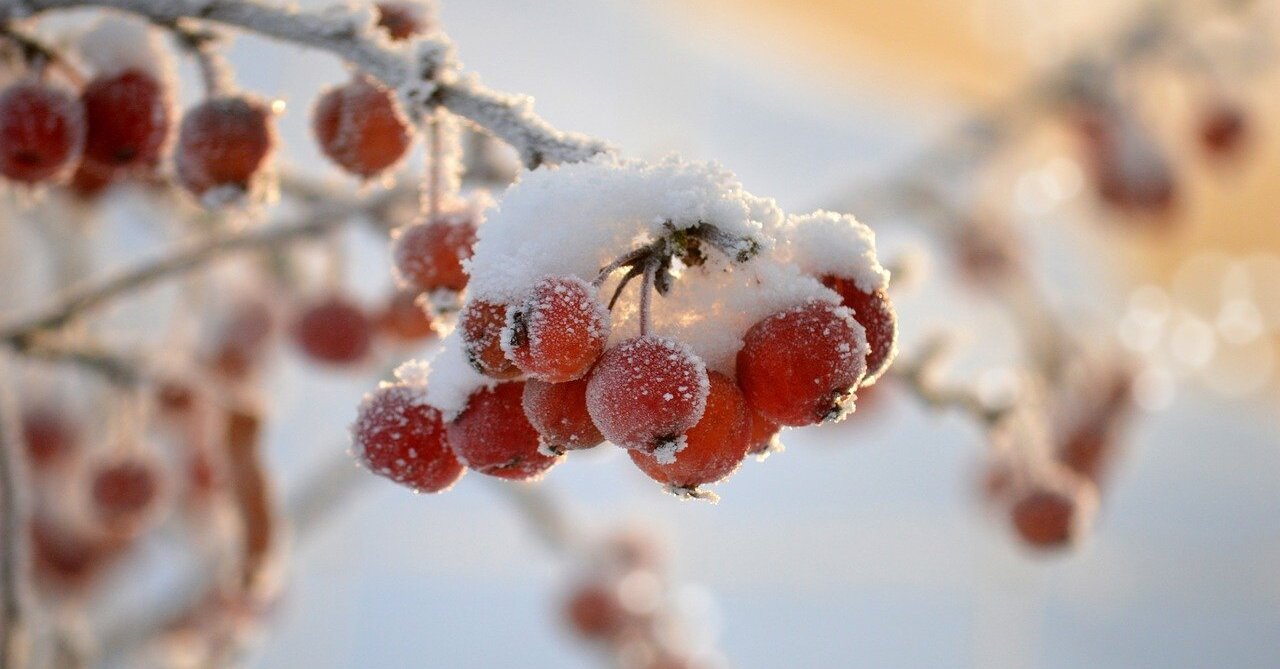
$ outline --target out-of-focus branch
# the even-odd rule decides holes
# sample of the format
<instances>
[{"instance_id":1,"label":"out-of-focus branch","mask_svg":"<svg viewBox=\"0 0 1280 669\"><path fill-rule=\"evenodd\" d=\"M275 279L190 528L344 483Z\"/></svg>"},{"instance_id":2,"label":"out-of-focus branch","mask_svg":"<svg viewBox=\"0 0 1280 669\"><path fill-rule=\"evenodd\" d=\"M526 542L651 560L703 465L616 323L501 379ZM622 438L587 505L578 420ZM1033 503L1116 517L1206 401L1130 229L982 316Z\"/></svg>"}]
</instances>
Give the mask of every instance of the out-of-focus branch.
<instances>
[{"instance_id":1,"label":"out-of-focus branch","mask_svg":"<svg viewBox=\"0 0 1280 669\"><path fill-rule=\"evenodd\" d=\"M996 426L1013 410L1013 405L994 405L983 399L975 389L969 386L951 385L944 383L941 378L943 366L948 356L950 343L945 337L937 336L927 341L913 356L900 355L889 371L889 375L898 381L913 395L926 405L936 410L951 409L958 410L977 419L988 427Z\"/></svg>"},{"instance_id":2,"label":"out-of-focus branch","mask_svg":"<svg viewBox=\"0 0 1280 669\"><path fill-rule=\"evenodd\" d=\"M85 312L100 306L126 294L201 268L214 261L239 252L269 249L310 237L319 236L343 225L361 214L376 212L408 194L405 189L394 189L380 192L362 201L332 201L294 220L248 231L219 234L172 251L158 258L127 269L111 277L69 291L51 305L34 314L0 325L0 340L21 349L25 347L25 341L36 333L58 328Z\"/></svg>"},{"instance_id":3,"label":"out-of-focus branch","mask_svg":"<svg viewBox=\"0 0 1280 669\"><path fill-rule=\"evenodd\" d=\"M88 7L106 7L129 12L161 24L172 24L183 19L212 21L268 37L333 53L400 92L403 99L423 113L439 105L481 126L515 147L526 167L533 168L544 163L578 162L612 150L606 143L583 135L559 131L533 112L531 98L503 94L480 85L474 78L461 78L452 73L452 44L442 37L421 37L410 41L406 47L395 47L374 30L369 12L335 9L322 12L308 12L286 7L276 7L249 0L5 0L0 6L0 22L47 10L61 10Z\"/></svg>"},{"instance_id":4,"label":"out-of-focus branch","mask_svg":"<svg viewBox=\"0 0 1280 669\"><path fill-rule=\"evenodd\" d=\"M23 556L23 495L19 470L21 466L20 420L7 387L0 387L0 668L19 667L23 665L27 642L23 595L24 581L21 572ZM0 356L0 369L8 368L8 360ZM0 377L9 378L7 372Z\"/></svg>"}]
</instances>

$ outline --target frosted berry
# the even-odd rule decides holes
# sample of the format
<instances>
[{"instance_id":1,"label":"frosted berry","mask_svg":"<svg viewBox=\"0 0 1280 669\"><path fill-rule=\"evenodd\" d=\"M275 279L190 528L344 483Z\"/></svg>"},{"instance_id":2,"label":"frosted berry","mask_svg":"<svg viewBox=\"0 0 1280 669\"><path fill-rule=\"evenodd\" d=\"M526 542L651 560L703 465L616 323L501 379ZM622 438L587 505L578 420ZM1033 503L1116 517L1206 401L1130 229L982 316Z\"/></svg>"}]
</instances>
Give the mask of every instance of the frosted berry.
<instances>
[{"instance_id":1,"label":"frosted berry","mask_svg":"<svg viewBox=\"0 0 1280 669\"><path fill-rule=\"evenodd\" d=\"M1061 549L1070 546L1079 536L1090 521L1095 507L1095 491L1091 485L1085 484L1074 477L1056 477L1053 482L1036 484L1024 491L1015 499L1011 511L1011 517L1014 528L1024 543L1033 548L1045 550Z\"/></svg>"},{"instance_id":2,"label":"frosted berry","mask_svg":"<svg viewBox=\"0 0 1280 669\"><path fill-rule=\"evenodd\" d=\"M259 99L240 96L223 96L208 99L187 112L182 121L175 151L177 174L182 185L198 197L215 188L229 188L245 193L265 165L274 147L275 136L271 109Z\"/></svg>"},{"instance_id":3,"label":"frosted berry","mask_svg":"<svg viewBox=\"0 0 1280 669\"><path fill-rule=\"evenodd\" d=\"M749 407L751 422L749 442L749 454L760 455L772 450L776 450L777 439L782 427L777 423L762 415L752 407Z\"/></svg>"},{"instance_id":4,"label":"frosted berry","mask_svg":"<svg viewBox=\"0 0 1280 669\"><path fill-rule=\"evenodd\" d=\"M585 375L604 350L610 331L609 312L597 298L596 291L591 285L576 277L547 277L537 283L526 300L516 308L508 311L507 326L502 335L503 348L508 358L527 375L540 380L555 383L573 380Z\"/></svg>"},{"instance_id":5,"label":"frosted berry","mask_svg":"<svg viewBox=\"0 0 1280 669\"><path fill-rule=\"evenodd\" d=\"M352 430L354 453L361 463L371 471L419 492L439 492L452 486L466 471L449 446L440 412L425 402L423 388L401 384L387 384L366 397Z\"/></svg>"},{"instance_id":6,"label":"frosted berry","mask_svg":"<svg viewBox=\"0 0 1280 669\"><path fill-rule=\"evenodd\" d=\"M468 277L462 266L463 261L471 257L476 237L476 227L468 217L440 217L430 222L408 226L397 231L393 241L393 254L395 266L400 277L406 282L420 290L429 292L441 289L460 291L467 287Z\"/></svg>"},{"instance_id":7,"label":"frosted berry","mask_svg":"<svg viewBox=\"0 0 1280 669\"><path fill-rule=\"evenodd\" d=\"M170 103L161 82L152 74L136 69L129 69L110 76L100 76L89 82L82 92L81 99L84 109L87 132L84 147L84 160L108 171L154 165L158 163L172 123Z\"/></svg>"},{"instance_id":8,"label":"frosted berry","mask_svg":"<svg viewBox=\"0 0 1280 669\"><path fill-rule=\"evenodd\" d=\"M740 391L731 379L715 371L709 373L710 390L706 400L705 410L697 423L684 434L684 445L675 452L673 462L663 463L659 456L635 451L630 452L631 459L639 468L656 481L677 488L692 490L703 484L713 483L727 477L737 469L748 452L751 430L749 409Z\"/></svg>"},{"instance_id":9,"label":"frosted berry","mask_svg":"<svg viewBox=\"0 0 1280 669\"><path fill-rule=\"evenodd\" d=\"M578 585L570 594L564 605L564 613L565 619L571 629L583 638L594 641L607 641L617 638L626 628L631 620L628 612L621 602L616 589L605 583L591 581Z\"/></svg>"},{"instance_id":10,"label":"frosted berry","mask_svg":"<svg viewBox=\"0 0 1280 669\"><path fill-rule=\"evenodd\" d=\"M478 390L471 395L465 410L446 426L448 442L460 460L469 468L481 473L505 479L524 480L540 476L561 458L540 453L538 433L526 418L522 406L523 382L507 382L490 389L486 388Z\"/></svg>"},{"instance_id":11,"label":"frosted berry","mask_svg":"<svg viewBox=\"0 0 1280 669\"><path fill-rule=\"evenodd\" d=\"M617 445L647 452L676 444L682 434L697 423L705 408L709 389L708 375L704 362L685 346L670 338L652 335L647 335L628 340L606 351L590 373L587 391L587 404L590 416L605 437Z\"/></svg>"},{"instance_id":12,"label":"frosted berry","mask_svg":"<svg viewBox=\"0 0 1280 669\"><path fill-rule=\"evenodd\" d=\"M28 463L34 470L42 470L54 467L67 461L78 450L81 436L79 425L69 417L63 408L52 405L37 405L25 410L21 417L22 434Z\"/></svg>"},{"instance_id":13,"label":"frosted berry","mask_svg":"<svg viewBox=\"0 0 1280 669\"><path fill-rule=\"evenodd\" d=\"M137 458L127 458L103 464L92 474L91 487L92 500L97 517L105 524L114 529L128 529L137 525L151 510L157 499L160 488L160 473L150 461Z\"/></svg>"},{"instance_id":14,"label":"frosted berry","mask_svg":"<svg viewBox=\"0 0 1280 669\"><path fill-rule=\"evenodd\" d=\"M188 415L196 405L196 390L186 381L175 379L167 379L160 382L156 389L155 397L157 406L161 415L172 418L178 418Z\"/></svg>"},{"instance_id":15,"label":"frosted berry","mask_svg":"<svg viewBox=\"0 0 1280 669\"><path fill-rule=\"evenodd\" d=\"M377 323L380 333L389 338L398 342L415 342L427 339L436 334L434 323L415 293L410 291L397 291L389 300L377 317Z\"/></svg>"},{"instance_id":16,"label":"frosted berry","mask_svg":"<svg viewBox=\"0 0 1280 669\"><path fill-rule=\"evenodd\" d=\"M306 355L316 361L338 365L358 363L370 352L372 345L372 324L362 308L358 305L341 296L332 296L312 305L303 311L293 327L294 340Z\"/></svg>"},{"instance_id":17,"label":"frosted berry","mask_svg":"<svg viewBox=\"0 0 1280 669\"><path fill-rule=\"evenodd\" d=\"M749 404L767 418L785 426L804 426L841 418L853 408L854 393L866 372L866 342L862 327L855 322L846 308L819 301L812 301L800 306L773 314L752 326L744 336L744 344L738 355L736 364L738 381Z\"/></svg>"},{"instance_id":18,"label":"frosted berry","mask_svg":"<svg viewBox=\"0 0 1280 669\"><path fill-rule=\"evenodd\" d=\"M325 154L346 171L366 179L376 176L397 163L403 158L412 142L411 126L395 98L395 93L366 76L358 75L348 83L330 89L321 95L315 107L312 128L320 147Z\"/></svg>"},{"instance_id":19,"label":"frosted berry","mask_svg":"<svg viewBox=\"0 0 1280 669\"><path fill-rule=\"evenodd\" d=\"M49 180L72 166L84 143L85 129L83 107L73 97L54 87L35 81L25 81L11 85L0 93L0 176L15 181L32 184Z\"/></svg>"},{"instance_id":20,"label":"frosted berry","mask_svg":"<svg viewBox=\"0 0 1280 669\"><path fill-rule=\"evenodd\" d=\"M428 27L425 7L419 3L408 1L385 1L374 4L378 14L377 25L385 30L393 41L401 41L427 31Z\"/></svg>"},{"instance_id":21,"label":"frosted berry","mask_svg":"<svg viewBox=\"0 0 1280 669\"><path fill-rule=\"evenodd\" d=\"M862 291L853 279L830 275L821 276L822 283L840 296L842 305L853 310L855 320L863 327L869 347L866 359L867 371L861 385L869 385L875 382L888 368L896 354L898 327L896 313L884 287L871 292Z\"/></svg>"},{"instance_id":22,"label":"frosted berry","mask_svg":"<svg viewBox=\"0 0 1280 669\"><path fill-rule=\"evenodd\" d=\"M602 443L605 439L593 422L587 409L586 392L588 379L584 378L560 383L551 383L530 379L525 382L522 403L526 417L541 436L544 443L554 451L586 449Z\"/></svg>"},{"instance_id":23,"label":"frosted berry","mask_svg":"<svg viewBox=\"0 0 1280 669\"><path fill-rule=\"evenodd\" d=\"M501 346L501 335L506 323L507 305L477 299L470 301L461 313L458 325L462 330L465 353L469 362L477 371L490 377L502 380L514 379L520 376L520 370L506 355Z\"/></svg>"}]
</instances>

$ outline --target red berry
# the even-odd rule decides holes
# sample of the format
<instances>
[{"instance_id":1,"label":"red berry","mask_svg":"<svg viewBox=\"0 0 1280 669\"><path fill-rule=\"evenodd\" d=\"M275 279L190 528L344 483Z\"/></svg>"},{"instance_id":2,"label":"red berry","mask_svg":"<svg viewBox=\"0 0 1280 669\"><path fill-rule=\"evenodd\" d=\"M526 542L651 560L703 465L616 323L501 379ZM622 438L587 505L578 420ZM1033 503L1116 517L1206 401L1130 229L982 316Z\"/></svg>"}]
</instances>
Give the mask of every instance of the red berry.
<instances>
[{"instance_id":1,"label":"red berry","mask_svg":"<svg viewBox=\"0 0 1280 669\"><path fill-rule=\"evenodd\" d=\"M38 514L29 525L29 546L33 576L43 585L58 589L76 589L84 586L98 574L120 547L112 538L90 536L86 531L64 526Z\"/></svg>"},{"instance_id":2,"label":"red berry","mask_svg":"<svg viewBox=\"0 0 1280 669\"><path fill-rule=\"evenodd\" d=\"M673 339L652 335L646 335L628 340L606 351L588 377L587 404L590 416L605 437L617 445L649 452L675 443L684 432L695 425L703 414L710 386L705 365L690 349Z\"/></svg>"},{"instance_id":3,"label":"red berry","mask_svg":"<svg viewBox=\"0 0 1280 669\"><path fill-rule=\"evenodd\" d=\"M871 385L886 371L896 354L896 343L898 331L896 313L885 289L881 288L871 292L862 291L853 279L827 275L820 278L822 283L840 296L842 305L853 310L855 320L863 326L869 348L866 359L867 371L861 385Z\"/></svg>"},{"instance_id":4,"label":"red berry","mask_svg":"<svg viewBox=\"0 0 1280 669\"><path fill-rule=\"evenodd\" d=\"M1045 550L1060 549L1071 546L1091 520L1095 505L1095 493L1092 487L1073 476L1067 476L1064 471L1063 476L1055 477L1053 481L1038 483L1018 496L1011 510L1011 520L1020 538L1030 547Z\"/></svg>"},{"instance_id":5,"label":"red berry","mask_svg":"<svg viewBox=\"0 0 1280 669\"><path fill-rule=\"evenodd\" d=\"M85 135L84 111L78 101L63 91L36 81L26 81L11 85L0 93L0 175L11 180L31 184L49 180L70 167L82 148Z\"/></svg>"},{"instance_id":6,"label":"red berry","mask_svg":"<svg viewBox=\"0 0 1280 669\"><path fill-rule=\"evenodd\" d=\"M318 361L338 365L358 363L370 352L372 345L372 324L363 310L359 306L340 296L332 296L321 301L304 310L293 327L294 342L311 358Z\"/></svg>"},{"instance_id":7,"label":"red berry","mask_svg":"<svg viewBox=\"0 0 1280 669\"><path fill-rule=\"evenodd\" d=\"M219 331L209 363L216 372L230 379L237 380L243 379L261 363L275 325L275 316L269 304L255 300L246 300L235 305L229 317Z\"/></svg>"},{"instance_id":8,"label":"red berry","mask_svg":"<svg viewBox=\"0 0 1280 669\"><path fill-rule=\"evenodd\" d=\"M747 332L736 362L738 381L749 404L766 417L784 426L804 426L840 418L853 408L854 393L866 372L866 344L862 328L852 318L848 309L820 301L812 301L798 307L776 313L756 323Z\"/></svg>"},{"instance_id":9,"label":"red berry","mask_svg":"<svg viewBox=\"0 0 1280 669\"><path fill-rule=\"evenodd\" d=\"M1087 479L1096 483L1101 477L1114 447L1113 437L1105 431L1090 425L1087 425L1071 432L1058 448L1057 458L1065 467Z\"/></svg>"},{"instance_id":10,"label":"red berry","mask_svg":"<svg viewBox=\"0 0 1280 669\"><path fill-rule=\"evenodd\" d=\"M91 483L92 497L97 515L102 521L113 529L133 529L148 513L159 495L160 481L159 473L151 461L131 457L101 465L93 475Z\"/></svg>"},{"instance_id":11,"label":"red berry","mask_svg":"<svg viewBox=\"0 0 1280 669\"><path fill-rule=\"evenodd\" d=\"M470 396L466 409L447 425L447 439L459 459L469 468L481 473L505 479L524 480L540 476L561 458L540 453L538 433L526 418L522 406L523 382L505 382L491 389L480 389Z\"/></svg>"},{"instance_id":12,"label":"red berry","mask_svg":"<svg viewBox=\"0 0 1280 669\"><path fill-rule=\"evenodd\" d=\"M171 109L163 85L152 74L136 69L128 69L114 75L96 78L88 83L81 94L87 129L84 147L84 159L105 170L152 166L158 163L171 126Z\"/></svg>"},{"instance_id":13,"label":"red berry","mask_svg":"<svg viewBox=\"0 0 1280 669\"><path fill-rule=\"evenodd\" d=\"M407 282L418 289L428 292L443 289L462 291L468 283L468 277L462 266L463 261L471 257L476 237L476 227L468 217L441 217L428 223L411 225L398 230L393 240L393 257L398 274Z\"/></svg>"},{"instance_id":14,"label":"red berry","mask_svg":"<svg viewBox=\"0 0 1280 669\"><path fill-rule=\"evenodd\" d=\"M620 600L616 589L602 583L590 582L577 586L565 602L564 614L567 624L580 636L593 641L607 641L618 637L625 629L630 621L630 616Z\"/></svg>"},{"instance_id":15,"label":"red berry","mask_svg":"<svg viewBox=\"0 0 1280 669\"><path fill-rule=\"evenodd\" d=\"M526 416L541 436L543 442L555 451L587 449L604 442L604 437L592 421L587 409L586 392L588 380L586 377L562 383L549 383L532 379L525 381L522 404Z\"/></svg>"},{"instance_id":16,"label":"red berry","mask_svg":"<svg viewBox=\"0 0 1280 669\"><path fill-rule=\"evenodd\" d=\"M525 373L539 380L555 383L573 380L585 375L604 350L610 331L609 311L597 300L595 288L577 277L547 277L537 283L524 303L507 313L507 327L503 332L503 348L508 358Z\"/></svg>"},{"instance_id":17,"label":"red berry","mask_svg":"<svg viewBox=\"0 0 1280 669\"><path fill-rule=\"evenodd\" d=\"M248 191L276 144L271 109L261 100L242 96L225 96L208 99L188 111L181 124L176 150L177 175L185 187L195 195L201 196L211 189L226 187Z\"/></svg>"},{"instance_id":18,"label":"red berry","mask_svg":"<svg viewBox=\"0 0 1280 669\"><path fill-rule=\"evenodd\" d=\"M477 299L470 301L463 310L459 319L458 326L462 329L464 349L468 360L476 370L490 377L502 380L514 379L520 376L520 370L506 355L501 346L501 334L506 322L507 305Z\"/></svg>"},{"instance_id":19,"label":"red berry","mask_svg":"<svg viewBox=\"0 0 1280 669\"><path fill-rule=\"evenodd\" d=\"M367 469L419 492L435 493L448 489L462 476L465 470L449 446L440 412L425 402L423 388L400 384L386 384L365 398L352 430L354 454Z\"/></svg>"},{"instance_id":20,"label":"red berry","mask_svg":"<svg viewBox=\"0 0 1280 669\"><path fill-rule=\"evenodd\" d=\"M713 483L727 477L737 469L748 452L751 430L749 409L741 393L732 380L722 374L713 371L708 373L710 384L705 410L697 423L684 434L685 445L674 453L674 462L661 463L658 456L631 450L631 459L639 468L656 481L673 487L692 490L703 484Z\"/></svg>"},{"instance_id":21,"label":"red berry","mask_svg":"<svg viewBox=\"0 0 1280 669\"><path fill-rule=\"evenodd\" d=\"M751 422L749 445L749 453L755 455L763 454L773 449L781 429L779 424L762 415L752 407L749 407Z\"/></svg>"},{"instance_id":22,"label":"red berry","mask_svg":"<svg viewBox=\"0 0 1280 669\"><path fill-rule=\"evenodd\" d=\"M381 173L401 160L412 142L411 126L395 98L395 93L366 76L358 75L347 84L329 89L319 99L314 109L313 130L322 151L342 168L349 172L366 179Z\"/></svg>"},{"instance_id":23,"label":"red berry","mask_svg":"<svg viewBox=\"0 0 1280 669\"><path fill-rule=\"evenodd\" d=\"M81 435L79 425L71 419L64 408L52 405L38 405L30 408L23 412L21 419L22 433L28 462L33 469L41 470L55 467L64 462L78 450Z\"/></svg>"},{"instance_id":24,"label":"red berry","mask_svg":"<svg viewBox=\"0 0 1280 669\"><path fill-rule=\"evenodd\" d=\"M191 385L184 381L173 379L161 381L156 390L156 402L161 413L171 417L179 417L188 414L196 404L196 391Z\"/></svg>"},{"instance_id":25,"label":"red berry","mask_svg":"<svg viewBox=\"0 0 1280 669\"><path fill-rule=\"evenodd\" d=\"M435 336L435 325L423 305L419 302L417 294L409 291L397 291L391 298L377 318L378 330L385 336L399 342L416 342Z\"/></svg>"},{"instance_id":26,"label":"red berry","mask_svg":"<svg viewBox=\"0 0 1280 669\"><path fill-rule=\"evenodd\" d=\"M378 14L377 25L387 31L389 37L394 41L400 41L425 32L428 28L424 6L413 2L397 1L385 1L374 4Z\"/></svg>"},{"instance_id":27,"label":"red berry","mask_svg":"<svg viewBox=\"0 0 1280 669\"><path fill-rule=\"evenodd\" d=\"M1243 108L1229 102L1220 101L1204 112L1200 120L1199 137L1202 146L1209 154L1217 156L1229 156L1237 153L1245 145L1249 132L1248 120Z\"/></svg>"}]
</instances>

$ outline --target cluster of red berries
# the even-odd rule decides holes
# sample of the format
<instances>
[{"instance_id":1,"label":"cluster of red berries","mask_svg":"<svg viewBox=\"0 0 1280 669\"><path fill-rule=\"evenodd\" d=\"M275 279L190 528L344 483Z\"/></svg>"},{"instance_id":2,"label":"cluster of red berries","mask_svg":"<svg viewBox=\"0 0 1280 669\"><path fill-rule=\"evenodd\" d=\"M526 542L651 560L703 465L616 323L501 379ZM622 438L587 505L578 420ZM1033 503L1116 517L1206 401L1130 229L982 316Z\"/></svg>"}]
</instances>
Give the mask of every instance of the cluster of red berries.
<instances>
[{"instance_id":1,"label":"cluster of red berries","mask_svg":"<svg viewBox=\"0 0 1280 669\"><path fill-rule=\"evenodd\" d=\"M21 414L21 434L26 464L32 475L32 494L39 500L29 526L29 548L34 571L41 585L56 589L74 589L87 583L132 543L135 538L152 525L162 508L164 478L161 466L148 456L132 452L97 457L85 455L86 436L81 426L65 407L44 401L27 407ZM69 487L86 490L86 496L64 499L61 492Z\"/></svg>"},{"instance_id":2,"label":"cluster of red berries","mask_svg":"<svg viewBox=\"0 0 1280 669\"><path fill-rule=\"evenodd\" d=\"M637 249L601 272L593 283L572 275L546 276L532 284L518 300L500 301L472 296L461 310L457 324L466 362L485 379L450 420L426 404L422 387L409 393L403 382L385 386L368 399L353 430L357 455L376 472L420 490L437 491L457 478L423 480L426 471L462 472L455 461L486 475L522 480L540 476L568 451L592 448L607 440L628 450L636 467L677 494L701 496L700 486L723 480L750 454L766 452L782 427L806 426L839 419L852 410L857 389L878 379L892 359L897 331L895 314L884 288L866 291L859 287L855 268L813 277L832 291L827 298L808 298L761 319L745 332L732 375L711 369L687 344L649 331L610 345L613 300L604 303L598 290L611 273L629 267L628 277L648 273L643 291L669 287L672 255L691 255L716 234L707 225ZM475 235L468 222L432 221L401 232L397 244L397 268L419 290L461 289L468 281L459 261L468 255Z\"/></svg>"},{"instance_id":3,"label":"cluster of red berries","mask_svg":"<svg viewBox=\"0 0 1280 669\"><path fill-rule=\"evenodd\" d=\"M0 177L29 186L69 179L77 194L95 194L121 178L155 172L171 144L176 180L193 195L210 202L232 201L253 190L265 173L276 143L273 104L248 94L215 91L183 115L174 140L173 87L156 71L141 66L97 72L76 94L70 87L51 81L45 67L33 68L32 74L0 91ZM315 106L313 130L322 151L344 170L363 178L372 178L398 163L412 143L413 131L392 90L359 73L348 83L325 92ZM406 39L429 29L420 8L412 2L378 2L378 24L392 40Z\"/></svg>"}]
</instances>

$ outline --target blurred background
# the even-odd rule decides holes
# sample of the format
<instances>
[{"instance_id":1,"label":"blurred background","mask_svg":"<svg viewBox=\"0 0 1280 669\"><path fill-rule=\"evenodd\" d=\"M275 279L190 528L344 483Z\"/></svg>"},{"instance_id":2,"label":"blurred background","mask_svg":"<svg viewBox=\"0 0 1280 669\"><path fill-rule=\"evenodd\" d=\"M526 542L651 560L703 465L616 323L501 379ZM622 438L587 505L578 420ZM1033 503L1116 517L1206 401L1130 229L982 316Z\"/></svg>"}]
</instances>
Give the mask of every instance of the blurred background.
<instances>
[{"instance_id":1,"label":"blurred background","mask_svg":"<svg viewBox=\"0 0 1280 669\"><path fill-rule=\"evenodd\" d=\"M1272 46L1278 3L1105 3L1056 0L556 0L444 0L438 13L466 68L497 89L530 94L551 124L609 140L630 156L717 160L791 213L829 206L853 213L877 231L881 260L895 267L903 350L908 354L941 329L955 338L957 358L947 377L998 393L1028 356L1017 312L966 275L955 243L961 226L981 220L1018 245L1042 301L1062 331L1132 359L1135 409L1105 483L1095 527L1075 551L1045 555L1026 550L981 499L989 442L980 425L961 413L929 411L900 387L888 382L843 425L784 433L785 452L749 463L718 490L721 504L683 503L663 494L616 449L596 449L551 472L541 486L583 528L602 531L621 522L649 528L663 539L699 639L734 667L1280 667L1280 436L1276 350L1280 340L1280 99ZM591 667L599 660L564 628L560 606L570 569L524 523L499 485L472 474L446 495L418 496L367 475L339 511L295 544L284 597L247 663L261 667ZM371 374L324 374L286 353L270 377L269 461L287 494L339 451ZM280 127L289 164L338 180L310 139L308 108L318 89L345 76L337 60L244 35L228 53L243 87L286 101ZM1102 97L1123 110L1124 141L1158 146L1159 195L1107 196L1084 113L1061 100L1099 100L1079 82L1107 82ZM351 233L348 276L357 292L372 297L389 283L385 241ZM1204 124L1221 102L1245 114L1238 144L1220 151L1204 138ZM1171 26L1177 46L1145 55L1148 25ZM111 216L137 217L140 205L127 194L113 196ZM1222 5L1240 5L1245 21L1222 18Z\"/></svg>"}]
</instances>

